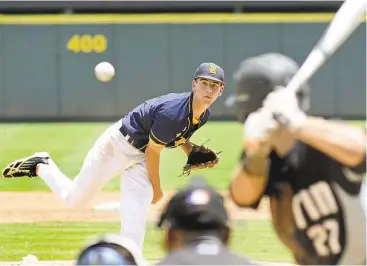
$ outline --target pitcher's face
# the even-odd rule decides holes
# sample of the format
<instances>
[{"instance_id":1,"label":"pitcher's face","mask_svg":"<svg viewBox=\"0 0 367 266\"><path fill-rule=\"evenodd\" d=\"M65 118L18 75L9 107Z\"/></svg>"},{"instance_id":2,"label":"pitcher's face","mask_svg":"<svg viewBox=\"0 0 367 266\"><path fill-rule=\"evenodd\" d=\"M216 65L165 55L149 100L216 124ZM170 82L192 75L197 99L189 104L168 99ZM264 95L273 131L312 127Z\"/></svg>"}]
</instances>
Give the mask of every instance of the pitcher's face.
<instances>
[{"instance_id":1,"label":"pitcher's face","mask_svg":"<svg viewBox=\"0 0 367 266\"><path fill-rule=\"evenodd\" d=\"M193 80L192 85L193 90L199 100L204 102L209 105L213 103L222 93L224 89L224 84L220 82L208 79L202 78L198 78L195 80Z\"/></svg>"}]
</instances>

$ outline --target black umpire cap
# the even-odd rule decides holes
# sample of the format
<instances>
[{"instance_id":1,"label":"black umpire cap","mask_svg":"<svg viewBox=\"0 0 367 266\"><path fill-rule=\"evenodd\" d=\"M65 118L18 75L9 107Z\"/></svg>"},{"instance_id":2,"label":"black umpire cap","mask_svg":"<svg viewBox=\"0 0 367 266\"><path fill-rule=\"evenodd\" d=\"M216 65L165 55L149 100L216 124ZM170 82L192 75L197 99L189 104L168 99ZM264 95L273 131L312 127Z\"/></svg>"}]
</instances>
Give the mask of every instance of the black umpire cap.
<instances>
[{"instance_id":1,"label":"black umpire cap","mask_svg":"<svg viewBox=\"0 0 367 266\"><path fill-rule=\"evenodd\" d=\"M196 177L185 187L181 189L171 198L161 216L158 223L158 228L168 224L169 227L187 230L219 229L220 228L228 227L229 218L224 203L224 199L215 189L208 185L204 179L200 177Z\"/></svg>"},{"instance_id":2,"label":"black umpire cap","mask_svg":"<svg viewBox=\"0 0 367 266\"><path fill-rule=\"evenodd\" d=\"M214 63L207 63L207 62L199 65L194 74L194 79L199 78L204 78L212 80L222 82L220 83L225 83L224 78L224 71L221 67Z\"/></svg>"}]
</instances>

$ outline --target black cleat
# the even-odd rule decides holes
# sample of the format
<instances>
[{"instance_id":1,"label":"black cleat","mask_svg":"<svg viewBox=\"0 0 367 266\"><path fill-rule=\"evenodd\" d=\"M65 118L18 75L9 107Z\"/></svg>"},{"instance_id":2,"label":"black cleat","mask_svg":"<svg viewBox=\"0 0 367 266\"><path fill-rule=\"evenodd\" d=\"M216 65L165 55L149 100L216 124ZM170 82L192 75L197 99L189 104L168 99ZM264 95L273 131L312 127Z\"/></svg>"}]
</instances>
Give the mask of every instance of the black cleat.
<instances>
[{"instance_id":1,"label":"black cleat","mask_svg":"<svg viewBox=\"0 0 367 266\"><path fill-rule=\"evenodd\" d=\"M37 176L36 171L36 167L38 163L48 164L49 155L45 152L38 152L40 153L36 153L31 156L17 160L9 164L3 171L3 177L7 178L18 177L22 177L26 176L31 177L35 177Z\"/></svg>"}]
</instances>

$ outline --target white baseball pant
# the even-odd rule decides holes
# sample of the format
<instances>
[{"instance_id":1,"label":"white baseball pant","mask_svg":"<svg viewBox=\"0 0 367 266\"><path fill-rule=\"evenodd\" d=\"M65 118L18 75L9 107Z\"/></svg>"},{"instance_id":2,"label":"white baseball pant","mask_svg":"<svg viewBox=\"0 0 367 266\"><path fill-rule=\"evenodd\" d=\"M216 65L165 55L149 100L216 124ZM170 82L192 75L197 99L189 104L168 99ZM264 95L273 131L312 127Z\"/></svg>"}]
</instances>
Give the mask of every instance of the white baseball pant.
<instances>
[{"instance_id":1,"label":"white baseball pant","mask_svg":"<svg viewBox=\"0 0 367 266\"><path fill-rule=\"evenodd\" d=\"M121 175L121 233L135 242L138 247L142 250L145 234L146 224L153 195L152 186L147 174L145 160L145 154L129 144L119 130L121 123L120 121L107 128L104 132L96 141L94 145L88 153L85 159L78 175L72 180L64 175L50 158L49 165L44 164L40 164L38 168L38 176L42 178L54 193L61 197L70 207L81 207L88 203L96 193L101 191L106 182L117 175Z\"/></svg>"},{"instance_id":2,"label":"white baseball pant","mask_svg":"<svg viewBox=\"0 0 367 266\"><path fill-rule=\"evenodd\" d=\"M366 180L363 180L361 187L360 195L360 199L364 210L366 214L367 212L367 187Z\"/></svg>"}]
</instances>

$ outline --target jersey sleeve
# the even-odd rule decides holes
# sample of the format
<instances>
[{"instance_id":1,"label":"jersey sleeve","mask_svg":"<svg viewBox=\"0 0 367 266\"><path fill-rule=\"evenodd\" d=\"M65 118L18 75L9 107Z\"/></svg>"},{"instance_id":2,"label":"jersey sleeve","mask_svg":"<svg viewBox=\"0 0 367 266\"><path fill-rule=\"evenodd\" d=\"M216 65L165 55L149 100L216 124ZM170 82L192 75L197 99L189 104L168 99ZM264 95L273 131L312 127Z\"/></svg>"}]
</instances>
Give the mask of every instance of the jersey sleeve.
<instances>
[{"instance_id":1,"label":"jersey sleeve","mask_svg":"<svg viewBox=\"0 0 367 266\"><path fill-rule=\"evenodd\" d=\"M358 180L358 179L362 180L365 178L366 172L366 154L365 152L364 157L361 162L361 163L353 167L348 167L342 166L342 170L344 175L347 179L354 180ZM364 128L365 132L366 135L367 133L367 128Z\"/></svg>"},{"instance_id":2,"label":"jersey sleeve","mask_svg":"<svg viewBox=\"0 0 367 266\"><path fill-rule=\"evenodd\" d=\"M361 175L361 178L363 178L366 173L366 153L361 163L358 165L354 167L348 167L350 170L359 175Z\"/></svg>"},{"instance_id":3,"label":"jersey sleeve","mask_svg":"<svg viewBox=\"0 0 367 266\"><path fill-rule=\"evenodd\" d=\"M166 115L159 112L156 118L153 123L152 127L149 134L149 138L155 142L157 144L162 145L166 145L174 139L175 137L176 124L175 121L170 118Z\"/></svg>"},{"instance_id":4,"label":"jersey sleeve","mask_svg":"<svg viewBox=\"0 0 367 266\"><path fill-rule=\"evenodd\" d=\"M350 170L357 174L362 176L363 179L366 172L366 152L362 161L359 165L358 165L354 167L349 167ZM364 129L365 133L366 136L367 134L367 125Z\"/></svg>"}]
</instances>

